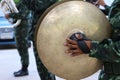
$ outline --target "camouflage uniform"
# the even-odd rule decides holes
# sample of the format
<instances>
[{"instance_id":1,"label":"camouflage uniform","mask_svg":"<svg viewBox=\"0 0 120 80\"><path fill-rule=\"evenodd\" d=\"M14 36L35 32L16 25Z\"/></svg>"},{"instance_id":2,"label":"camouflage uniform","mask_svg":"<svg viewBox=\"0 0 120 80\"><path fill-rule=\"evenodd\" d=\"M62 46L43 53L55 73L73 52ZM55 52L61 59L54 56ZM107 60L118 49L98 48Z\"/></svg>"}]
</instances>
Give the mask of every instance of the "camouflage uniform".
<instances>
[{"instance_id":1,"label":"camouflage uniform","mask_svg":"<svg viewBox=\"0 0 120 80\"><path fill-rule=\"evenodd\" d=\"M31 33L31 38L33 42L33 48L36 62L37 66L37 68L39 75L41 78L41 80L55 80L55 75L51 74L45 67L41 61L38 55L38 54L35 43L34 36L35 38L34 34L36 26L35 25L37 24L38 20L45 10L50 6L56 2L58 1L56 0L23 0L23 1L27 6L29 9L33 11L33 26L34 26L31 32L32 34Z\"/></svg>"},{"instance_id":2,"label":"camouflage uniform","mask_svg":"<svg viewBox=\"0 0 120 80\"><path fill-rule=\"evenodd\" d=\"M21 23L16 27L14 28L15 34L15 38L17 46L18 51L20 56L21 56L22 70L24 70L22 71L27 70L29 63L28 47L28 42L29 28L30 28L28 24L28 17L29 11L26 6L22 3L20 2L17 6L17 7L19 11L19 13L11 13L8 15L12 18L18 20L16 19L21 19Z\"/></svg>"},{"instance_id":3,"label":"camouflage uniform","mask_svg":"<svg viewBox=\"0 0 120 80\"><path fill-rule=\"evenodd\" d=\"M101 42L93 41L92 40L92 44L91 48L92 47L90 55L91 57L95 57L103 61L103 67L99 76L99 80L120 80L120 0L114 0L114 1L111 6L107 6L106 4L105 9L105 11L104 12L109 15L108 16L110 22L112 26L113 31L111 39L106 39Z\"/></svg>"}]
</instances>

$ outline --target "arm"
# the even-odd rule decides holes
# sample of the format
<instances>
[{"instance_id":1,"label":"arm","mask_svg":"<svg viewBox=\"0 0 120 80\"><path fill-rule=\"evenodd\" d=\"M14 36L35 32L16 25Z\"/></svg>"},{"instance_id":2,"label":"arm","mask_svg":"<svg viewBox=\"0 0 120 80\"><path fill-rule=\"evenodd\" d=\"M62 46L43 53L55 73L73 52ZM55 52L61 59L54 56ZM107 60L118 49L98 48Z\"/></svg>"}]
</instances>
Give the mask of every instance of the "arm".
<instances>
[{"instance_id":1,"label":"arm","mask_svg":"<svg viewBox=\"0 0 120 80\"><path fill-rule=\"evenodd\" d=\"M113 62L120 61L120 41L114 42L110 39L107 39L101 42L101 43L94 41L92 41L91 46L91 53L88 54L92 57L95 57L103 61Z\"/></svg>"},{"instance_id":2,"label":"arm","mask_svg":"<svg viewBox=\"0 0 120 80\"><path fill-rule=\"evenodd\" d=\"M90 52L86 54L88 54L92 57L94 57L99 59L103 61L113 62L120 61L120 40L115 42L114 42L110 39L106 39L101 42L101 43L97 41L92 41L86 40L88 41L84 40L84 41L86 44L88 48L89 46ZM74 40L68 39L67 38L67 43L64 45L68 47L68 50L66 50L66 53L70 53L72 56L76 56L84 53L82 49L80 49L79 45L82 45L78 42ZM73 48L74 48L74 50L70 49Z\"/></svg>"},{"instance_id":3,"label":"arm","mask_svg":"<svg viewBox=\"0 0 120 80\"><path fill-rule=\"evenodd\" d=\"M5 15L7 19L8 18L19 19L26 19L27 16L29 12L26 6L22 4L19 4L18 8L19 12L20 13L10 13Z\"/></svg>"},{"instance_id":4,"label":"arm","mask_svg":"<svg viewBox=\"0 0 120 80\"><path fill-rule=\"evenodd\" d=\"M104 61L108 61L113 62L120 61L120 22L119 15L120 17L120 12L119 11L115 13L113 17L109 19L110 22L114 31L113 30L112 37L113 38L104 40L100 43L95 41L92 41L91 46L91 51L90 56L98 58ZM108 6L103 2L100 3L105 7L105 10L106 12L110 10L110 7ZM114 1L112 5L113 7L114 5L113 4L115 4L115 2ZM104 0L99 0L102 1Z\"/></svg>"}]
</instances>

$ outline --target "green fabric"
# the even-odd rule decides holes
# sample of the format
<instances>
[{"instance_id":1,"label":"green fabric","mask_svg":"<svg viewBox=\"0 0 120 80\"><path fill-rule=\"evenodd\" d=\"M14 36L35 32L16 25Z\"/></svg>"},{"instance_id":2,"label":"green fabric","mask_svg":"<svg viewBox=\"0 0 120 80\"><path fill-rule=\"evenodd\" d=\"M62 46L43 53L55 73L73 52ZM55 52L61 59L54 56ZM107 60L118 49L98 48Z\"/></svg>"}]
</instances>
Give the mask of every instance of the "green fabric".
<instances>
[{"instance_id":1,"label":"green fabric","mask_svg":"<svg viewBox=\"0 0 120 80\"><path fill-rule=\"evenodd\" d=\"M101 42L96 41L92 41L91 51L90 56L93 57L97 58L103 62L104 63L108 62L109 63L115 63L120 64L120 0L114 0L114 1L111 6L105 6L105 12L108 12L108 18L112 26L113 32L113 33L110 39L106 39ZM104 70L103 68L99 77L99 80L120 80L120 73L119 75L109 74L105 74ZM118 66L116 66L116 71L119 70ZM115 37L116 39L114 42ZM108 68L112 66L110 66L108 67L107 65Z\"/></svg>"},{"instance_id":2,"label":"green fabric","mask_svg":"<svg viewBox=\"0 0 120 80\"><path fill-rule=\"evenodd\" d=\"M52 74L46 69L46 67L43 65L42 61L40 59L35 45L35 41L34 41L34 32L35 32L35 28L37 28L35 26L37 24L37 22L40 17L43 14L44 11L53 4L58 1L57 0L21 0L20 3L17 6L19 10L19 13L12 13L12 14L10 14L10 17L14 18L14 19L22 19L22 21L19 28L15 28L16 41L18 42L18 44L17 43L18 47L22 47L22 48L18 49L20 51L19 53L20 53L21 56L21 62L24 63L24 64L27 63L28 61L27 61L28 60L28 54L22 54L25 53L25 52L23 52L23 50L27 50L27 49L23 49L23 48L26 48L24 47L25 46L25 43L23 41L27 39L22 39L23 37L27 36L27 33L26 33L27 31L25 32L25 30L27 30L27 25L29 24L27 23L28 16L27 15L28 15L28 9L31 10L33 14L33 23L32 24L33 26L31 31L31 39L33 43L33 51L34 51L35 59L36 60L37 70L38 70L38 74L39 74L41 80L55 80L55 75ZM19 35L19 33L24 34L24 35ZM23 45L19 45L22 42L22 44L24 44L24 46ZM23 55L25 55L25 57L22 57ZM21 49L23 49L22 51ZM26 27L25 24L26 24ZM20 37L22 37L20 38ZM26 47L27 48L27 46ZM26 52L27 53L27 51ZM25 59L27 59L25 60ZM22 26L22 27L21 27ZM25 27L25 28L24 28ZM23 33L22 33L23 32ZM26 33L26 34L25 33ZM26 57L26 58L25 58Z\"/></svg>"},{"instance_id":3,"label":"green fabric","mask_svg":"<svg viewBox=\"0 0 120 80\"><path fill-rule=\"evenodd\" d=\"M43 64L40 58L39 57L36 47L35 42L34 38L35 39L34 33L36 28L35 24L36 25L38 20L47 8L49 7L56 2L58 1L56 0L22 0L22 1L27 7L27 8L33 12L33 27L31 31L31 37L33 44L33 49L35 57L37 67L38 73L41 79L42 80L55 80L55 75L49 72Z\"/></svg>"},{"instance_id":4,"label":"green fabric","mask_svg":"<svg viewBox=\"0 0 120 80\"><path fill-rule=\"evenodd\" d=\"M29 64L29 60L28 49L28 44L29 30L30 30L28 17L29 13L29 11L25 5L20 2L19 2L17 6L17 7L19 11L19 13L10 13L9 16L14 19L16 20L21 19L21 23L16 27L14 28L15 34L15 39L17 47L18 52L20 56L22 67L23 69L25 65L27 67L25 68L26 70Z\"/></svg>"}]
</instances>

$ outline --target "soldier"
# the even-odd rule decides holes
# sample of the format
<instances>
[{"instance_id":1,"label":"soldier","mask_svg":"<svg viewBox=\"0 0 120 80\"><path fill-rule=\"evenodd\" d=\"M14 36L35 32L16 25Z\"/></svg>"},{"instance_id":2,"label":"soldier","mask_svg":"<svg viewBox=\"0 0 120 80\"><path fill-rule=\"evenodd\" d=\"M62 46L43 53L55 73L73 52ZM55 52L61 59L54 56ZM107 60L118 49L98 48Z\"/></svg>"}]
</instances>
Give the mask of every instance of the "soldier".
<instances>
[{"instance_id":1,"label":"soldier","mask_svg":"<svg viewBox=\"0 0 120 80\"><path fill-rule=\"evenodd\" d=\"M17 4L17 7L19 11L19 13L12 13L4 15L7 17L5 18L12 18L16 20L21 19L21 23L16 27L14 27L15 35L15 39L17 47L17 49L19 53L21 60L21 62L22 66L20 70L16 72L14 72L14 76L17 77L21 76L25 76L29 74L28 72L29 58L28 49L29 45L28 40L30 27L28 22L29 18L28 20L29 17L28 16L30 11L29 11L25 5L21 3L21 1L15 4Z\"/></svg>"},{"instance_id":2,"label":"soldier","mask_svg":"<svg viewBox=\"0 0 120 80\"><path fill-rule=\"evenodd\" d=\"M111 6L106 5L104 1L103 0L99 0L99 4L105 7L105 11L103 11L107 14L108 12L108 18L111 24L113 31L111 38L107 39L104 39L104 40L100 42L96 41L91 41L91 40L86 38L84 34L80 33L79 36L77 33L75 37L78 39L80 39L79 41L71 40L72 39L67 39L65 45L66 46L68 47L68 50L64 51L67 53L72 53L71 56L74 56L72 57L79 55L84 52L84 53L89 54L90 57L94 57L102 61L103 62L103 66L100 73L99 78L99 80L120 80L120 0L114 0ZM84 35L83 37L80 35ZM70 49L73 48L75 49Z\"/></svg>"},{"instance_id":3,"label":"soldier","mask_svg":"<svg viewBox=\"0 0 120 80\"><path fill-rule=\"evenodd\" d=\"M57 2L59 0L21 0L23 4L25 4L28 8L30 11L31 9L34 15L33 16L33 27L31 31L31 37L33 44L33 48L36 62L37 66L37 68L39 75L41 78L41 80L55 80L55 75L51 74L45 67L41 61L38 55L38 53L36 47L34 38L35 36L34 35L36 27L37 22L38 20L45 10L53 4Z\"/></svg>"}]
</instances>

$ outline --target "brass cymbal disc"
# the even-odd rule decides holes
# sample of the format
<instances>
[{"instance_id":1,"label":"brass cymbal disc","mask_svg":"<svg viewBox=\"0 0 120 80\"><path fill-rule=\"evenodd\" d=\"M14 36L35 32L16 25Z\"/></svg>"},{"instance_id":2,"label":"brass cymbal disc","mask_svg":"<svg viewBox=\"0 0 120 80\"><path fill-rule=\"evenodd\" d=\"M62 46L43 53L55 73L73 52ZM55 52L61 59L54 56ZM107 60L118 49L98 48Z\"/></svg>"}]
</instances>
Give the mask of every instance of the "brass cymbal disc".
<instances>
[{"instance_id":1,"label":"brass cymbal disc","mask_svg":"<svg viewBox=\"0 0 120 80\"><path fill-rule=\"evenodd\" d=\"M110 29L110 24L106 17L98 8L91 4L87 2L76 0L72 1L65 1L58 3L57 3L49 8L45 12L39 20L37 26L35 41L36 41L36 45L39 55L40 58L47 69L56 75L62 78L70 80L79 80L87 77L91 75L100 69L102 65L101 61L95 58L90 57L86 54L82 54L78 56L73 57L68 54L65 53L65 50L68 48L64 46L65 41L66 43L66 38L73 32L78 30L83 32L89 38L93 40L100 41L101 41L105 38L106 38L110 37L111 27Z\"/></svg>"}]
</instances>

